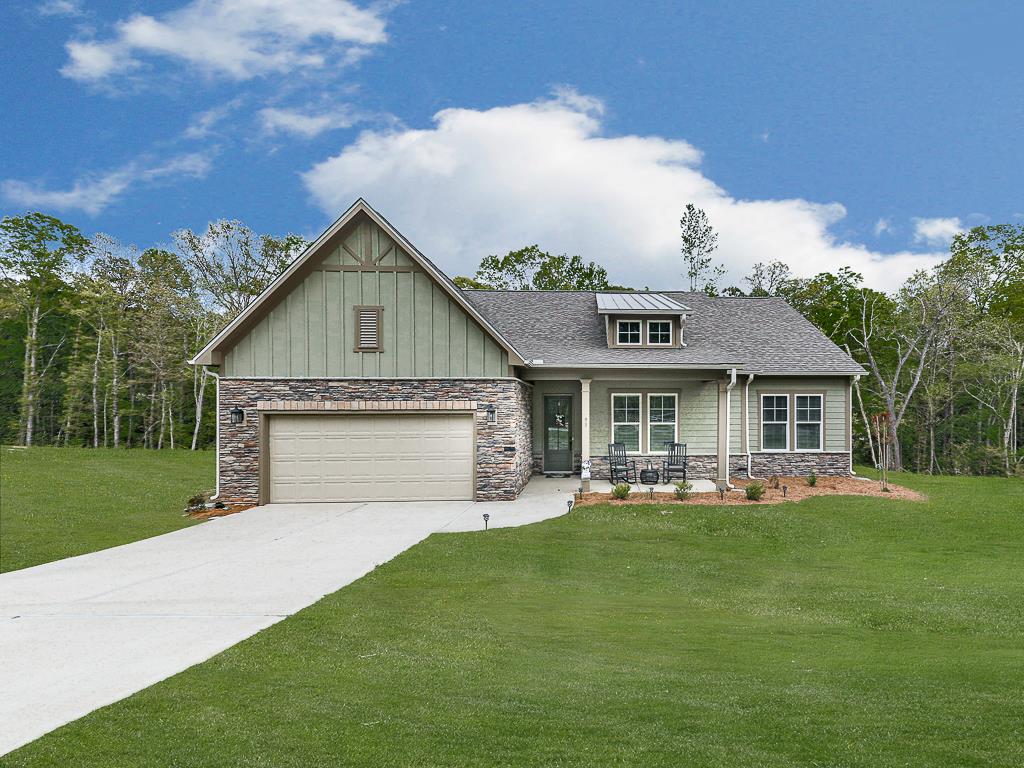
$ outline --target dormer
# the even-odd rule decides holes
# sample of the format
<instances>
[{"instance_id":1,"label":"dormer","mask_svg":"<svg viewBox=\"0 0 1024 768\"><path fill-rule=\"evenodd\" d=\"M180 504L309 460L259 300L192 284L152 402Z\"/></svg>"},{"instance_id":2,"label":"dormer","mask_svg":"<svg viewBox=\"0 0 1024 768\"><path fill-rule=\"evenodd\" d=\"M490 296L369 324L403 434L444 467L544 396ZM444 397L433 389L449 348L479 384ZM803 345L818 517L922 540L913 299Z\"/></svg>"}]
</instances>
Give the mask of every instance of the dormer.
<instances>
[{"instance_id":1,"label":"dormer","mask_svg":"<svg viewBox=\"0 0 1024 768\"><path fill-rule=\"evenodd\" d=\"M685 346L683 335L685 320L692 310L666 294L632 292L628 293L597 293L596 298L598 314L604 316L608 348L669 348Z\"/></svg>"}]
</instances>

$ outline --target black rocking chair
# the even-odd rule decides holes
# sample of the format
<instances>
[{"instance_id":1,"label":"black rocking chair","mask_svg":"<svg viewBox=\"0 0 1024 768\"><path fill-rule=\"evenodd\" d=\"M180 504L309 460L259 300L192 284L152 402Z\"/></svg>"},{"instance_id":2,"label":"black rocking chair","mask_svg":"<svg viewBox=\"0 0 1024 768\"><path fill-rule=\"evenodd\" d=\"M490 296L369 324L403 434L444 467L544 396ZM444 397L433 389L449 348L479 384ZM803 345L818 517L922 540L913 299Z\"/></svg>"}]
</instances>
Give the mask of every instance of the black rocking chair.
<instances>
[{"instance_id":1,"label":"black rocking chair","mask_svg":"<svg viewBox=\"0 0 1024 768\"><path fill-rule=\"evenodd\" d=\"M673 475L681 475L683 481L687 480L688 459L687 456L687 443L667 442L665 444L667 455L663 461L663 468L664 482L667 484L671 482Z\"/></svg>"},{"instance_id":2,"label":"black rocking chair","mask_svg":"<svg viewBox=\"0 0 1024 768\"><path fill-rule=\"evenodd\" d=\"M624 443L610 443L608 447L608 459L610 478L612 485L622 482L637 484L637 473L636 462L627 458Z\"/></svg>"}]
</instances>

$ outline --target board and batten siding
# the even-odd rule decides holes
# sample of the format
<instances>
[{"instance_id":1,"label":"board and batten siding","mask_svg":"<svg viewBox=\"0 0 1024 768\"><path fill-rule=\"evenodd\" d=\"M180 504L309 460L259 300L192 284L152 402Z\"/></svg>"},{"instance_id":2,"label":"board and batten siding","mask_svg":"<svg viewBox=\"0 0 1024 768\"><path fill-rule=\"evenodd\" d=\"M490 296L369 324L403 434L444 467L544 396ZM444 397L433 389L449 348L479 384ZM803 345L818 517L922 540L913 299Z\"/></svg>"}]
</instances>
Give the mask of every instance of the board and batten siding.
<instances>
[{"instance_id":1,"label":"board and batten siding","mask_svg":"<svg viewBox=\"0 0 1024 768\"><path fill-rule=\"evenodd\" d=\"M316 267L225 353L223 375L233 377L498 377L508 376L508 353L390 238L372 223L364 222ZM355 352L355 306L382 306L381 351Z\"/></svg>"},{"instance_id":2,"label":"board and batten siding","mask_svg":"<svg viewBox=\"0 0 1024 768\"><path fill-rule=\"evenodd\" d=\"M849 452L847 415L849 407L847 400L847 388L850 377L808 378L791 378L755 377L749 388L750 448L752 452L760 452L760 393L794 393L823 394L825 402L823 420L825 452ZM794 407L793 399L790 397L790 409Z\"/></svg>"}]
</instances>

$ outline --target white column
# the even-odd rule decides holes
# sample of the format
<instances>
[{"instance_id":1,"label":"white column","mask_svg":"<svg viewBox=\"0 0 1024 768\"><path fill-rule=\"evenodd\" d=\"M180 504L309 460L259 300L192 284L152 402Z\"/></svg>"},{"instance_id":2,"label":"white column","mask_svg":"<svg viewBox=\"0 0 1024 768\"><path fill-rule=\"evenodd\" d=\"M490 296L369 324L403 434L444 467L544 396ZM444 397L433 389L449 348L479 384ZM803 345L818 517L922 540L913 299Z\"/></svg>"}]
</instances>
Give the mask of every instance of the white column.
<instances>
[{"instance_id":1,"label":"white column","mask_svg":"<svg viewBox=\"0 0 1024 768\"><path fill-rule=\"evenodd\" d=\"M591 379L580 379L581 389L581 461L586 462L590 461L590 389ZM584 479L581 483L585 492L590 492L590 479Z\"/></svg>"}]
</instances>

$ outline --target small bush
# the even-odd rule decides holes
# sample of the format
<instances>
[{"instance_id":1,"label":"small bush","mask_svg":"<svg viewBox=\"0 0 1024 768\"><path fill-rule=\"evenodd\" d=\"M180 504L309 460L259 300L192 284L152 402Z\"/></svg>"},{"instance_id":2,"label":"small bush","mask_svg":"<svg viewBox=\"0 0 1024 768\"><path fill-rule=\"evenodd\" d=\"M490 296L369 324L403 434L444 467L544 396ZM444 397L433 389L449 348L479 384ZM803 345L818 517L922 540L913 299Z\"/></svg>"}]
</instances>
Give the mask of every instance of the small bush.
<instances>
[{"instance_id":1,"label":"small bush","mask_svg":"<svg viewBox=\"0 0 1024 768\"><path fill-rule=\"evenodd\" d=\"M759 501L763 498L765 491L765 485L761 482L752 482L745 487L745 492L747 500L754 501Z\"/></svg>"},{"instance_id":2,"label":"small bush","mask_svg":"<svg viewBox=\"0 0 1024 768\"><path fill-rule=\"evenodd\" d=\"M778 476L773 474L769 479L768 487L775 489L780 489L780 481Z\"/></svg>"},{"instance_id":3,"label":"small bush","mask_svg":"<svg viewBox=\"0 0 1024 768\"><path fill-rule=\"evenodd\" d=\"M616 499L624 500L629 496L631 489L630 485L626 483L618 483L612 489L611 494Z\"/></svg>"},{"instance_id":4,"label":"small bush","mask_svg":"<svg viewBox=\"0 0 1024 768\"><path fill-rule=\"evenodd\" d=\"M816 474L812 471L807 478L807 482L808 486L812 487L816 486L817 479Z\"/></svg>"},{"instance_id":5,"label":"small bush","mask_svg":"<svg viewBox=\"0 0 1024 768\"><path fill-rule=\"evenodd\" d=\"M202 492L194 495L189 498L187 504L188 510L204 509L209 500L208 494Z\"/></svg>"},{"instance_id":6,"label":"small bush","mask_svg":"<svg viewBox=\"0 0 1024 768\"><path fill-rule=\"evenodd\" d=\"M690 497L693 487L691 483L687 481L679 481L674 484L675 488L674 493L677 499L681 500L685 500Z\"/></svg>"}]
</instances>

